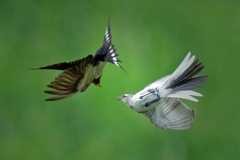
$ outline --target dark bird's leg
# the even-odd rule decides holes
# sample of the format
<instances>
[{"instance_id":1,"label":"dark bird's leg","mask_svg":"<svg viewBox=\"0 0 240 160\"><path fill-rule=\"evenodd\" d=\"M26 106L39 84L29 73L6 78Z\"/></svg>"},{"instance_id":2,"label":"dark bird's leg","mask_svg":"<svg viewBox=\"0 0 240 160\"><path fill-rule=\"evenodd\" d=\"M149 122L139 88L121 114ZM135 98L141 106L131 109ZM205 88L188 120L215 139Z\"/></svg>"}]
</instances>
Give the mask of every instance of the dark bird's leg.
<instances>
[{"instance_id":1,"label":"dark bird's leg","mask_svg":"<svg viewBox=\"0 0 240 160\"><path fill-rule=\"evenodd\" d=\"M99 79L95 79L91 82L94 84L99 86L100 87L101 87L100 82L100 78L102 77L97 78Z\"/></svg>"}]
</instances>

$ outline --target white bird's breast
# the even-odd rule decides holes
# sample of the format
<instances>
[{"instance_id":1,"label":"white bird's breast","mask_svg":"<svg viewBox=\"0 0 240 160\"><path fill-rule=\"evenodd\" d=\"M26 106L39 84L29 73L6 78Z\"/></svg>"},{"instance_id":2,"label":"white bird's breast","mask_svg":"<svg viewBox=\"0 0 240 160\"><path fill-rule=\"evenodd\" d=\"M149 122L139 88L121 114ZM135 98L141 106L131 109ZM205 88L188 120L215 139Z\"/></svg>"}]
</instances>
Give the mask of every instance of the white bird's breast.
<instances>
[{"instance_id":1,"label":"white bird's breast","mask_svg":"<svg viewBox=\"0 0 240 160\"><path fill-rule=\"evenodd\" d=\"M172 89L166 89L164 85L168 79L169 77L170 76L166 76L164 77L159 79L145 87L145 88L134 95L133 96L130 101L130 103L129 103L132 109L140 113L142 113L146 112L151 109L155 107L161 103L161 99L168 95L171 90Z\"/></svg>"},{"instance_id":2,"label":"white bird's breast","mask_svg":"<svg viewBox=\"0 0 240 160\"><path fill-rule=\"evenodd\" d=\"M148 106L146 104L150 102L154 101L159 98L157 94L155 93L151 93L147 95L142 98L139 98L143 95L147 93L145 89L137 93L131 98L130 103L129 103L131 108L136 111L140 113L142 113L146 112L151 109L155 107L159 104L160 98L158 102L155 102Z\"/></svg>"}]
</instances>

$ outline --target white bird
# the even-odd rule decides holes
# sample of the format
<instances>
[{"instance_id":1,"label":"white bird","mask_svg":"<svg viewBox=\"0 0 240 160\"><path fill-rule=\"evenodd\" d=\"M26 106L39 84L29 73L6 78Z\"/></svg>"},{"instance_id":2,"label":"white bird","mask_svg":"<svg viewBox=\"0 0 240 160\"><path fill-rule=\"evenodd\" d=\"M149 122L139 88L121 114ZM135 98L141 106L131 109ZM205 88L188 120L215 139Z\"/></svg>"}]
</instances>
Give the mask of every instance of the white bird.
<instances>
[{"instance_id":1,"label":"white bird","mask_svg":"<svg viewBox=\"0 0 240 160\"><path fill-rule=\"evenodd\" d=\"M187 99L198 103L198 100L191 96L197 96L201 97L203 95L191 90L197 88L204 87L204 85L197 85L207 81L208 75L202 75L196 76L204 67L198 60L194 61L195 57L193 54L192 58L190 51L175 71L171 74L159 79L156 81L148 85L142 90L134 95L130 94L124 94L116 99L122 101L132 109L140 113L146 115L153 124L159 128L164 129L181 130L185 130L189 129L194 117L196 116L195 110L192 110L178 99L180 98Z\"/></svg>"}]
</instances>

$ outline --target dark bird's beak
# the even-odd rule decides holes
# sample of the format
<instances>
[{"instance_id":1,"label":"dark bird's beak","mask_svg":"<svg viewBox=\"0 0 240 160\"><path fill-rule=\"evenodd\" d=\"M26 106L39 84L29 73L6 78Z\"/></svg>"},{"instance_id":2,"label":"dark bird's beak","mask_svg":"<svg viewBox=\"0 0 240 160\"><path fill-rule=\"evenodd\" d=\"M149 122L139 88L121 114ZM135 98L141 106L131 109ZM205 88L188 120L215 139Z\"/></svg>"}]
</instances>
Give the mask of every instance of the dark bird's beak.
<instances>
[{"instance_id":1,"label":"dark bird's beak","mask_svg":"<svg viewBox=\"0 0 240 160\"><path fill-rule=\"evenodd\" d=\"M124 98L122 96L118 96L116 100L122 100Z\"/></svg>"}]
</instances>

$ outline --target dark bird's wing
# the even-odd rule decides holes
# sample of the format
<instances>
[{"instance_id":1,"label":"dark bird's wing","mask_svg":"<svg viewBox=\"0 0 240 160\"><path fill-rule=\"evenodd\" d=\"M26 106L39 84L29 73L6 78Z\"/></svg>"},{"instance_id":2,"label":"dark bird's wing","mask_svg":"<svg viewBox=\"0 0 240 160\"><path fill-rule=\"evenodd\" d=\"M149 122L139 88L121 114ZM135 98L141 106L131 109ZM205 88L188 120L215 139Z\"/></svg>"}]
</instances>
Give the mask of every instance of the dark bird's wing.
<instances>
[{"instance_id":1,"label":"dark bird's wing","mask_svg":"<svg viewBox=\"0 0 240 160\"><path fill-rule=\"evenodd\" d=\"M191 110L191 109L181 102L180 102L178 98L166 98L164 102L160 103L157 107L150 110L145 113L143 113L145 116L149 118L149 120L159 128L163 129L182 130L186 130L190 128L193 121L193 118L196 116L195 111L196 110Z\"/></svg>"},{"instance_id":2,"label":"dark bird's wing","mask_svg":"<svg viewBox=\"0 0 240 160\"><path fill-rule=\"evenodd\" d=\"M111 39L112 41L111 28L109 23L108 21L108 26L107 26L105 34L104 39L101 46L94 55L94 66L95 66L104 61L106 61L114 64L122 69L127 73L118 63L118 62L122 62L117 58L115 57L120 56L115 52L117 51L114 45L113 46ZM110 17L109 15L109 19L110 21Z\"/></svg>"},{"instance_id":3,"label":"dark bird's wing","mask_svg":"<svg viewBox=\"0 0 240 160\"><path fill-rule=\"evenodd\" d=\"M51 69L60 70L64 70L72 66L71 65L70 63L72 62L69 63L65 62L62 63L55 64L53 65L49 65L45 67L37 68L40 69Z\"/></svg>"},{"instance_id":4,"label":"dark bird's wing","mask_svg":"<svg viewBox=\"0 0 240 160\"><path fill-rule=\"evenodd\" d=\"M44 92L50 94L54 95L58 95L56 96L45 100L48 101L53 101L63 99L71 96L79 92L82 92L86 90L91 83L91 73L93 66L92 61L94 56L90 55L80 60L79 60L67 63L66 62L47 66L39 68L40 69L53 69L64 70L59 76L55 78L55 81L51 82L51 84L47 86L50 88L56 89L52 91L46 91Z\"/></svg>"}]
</instances>

